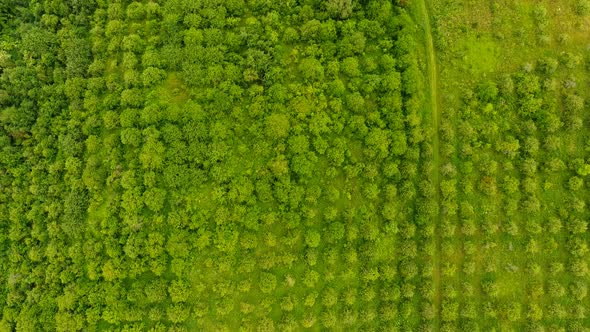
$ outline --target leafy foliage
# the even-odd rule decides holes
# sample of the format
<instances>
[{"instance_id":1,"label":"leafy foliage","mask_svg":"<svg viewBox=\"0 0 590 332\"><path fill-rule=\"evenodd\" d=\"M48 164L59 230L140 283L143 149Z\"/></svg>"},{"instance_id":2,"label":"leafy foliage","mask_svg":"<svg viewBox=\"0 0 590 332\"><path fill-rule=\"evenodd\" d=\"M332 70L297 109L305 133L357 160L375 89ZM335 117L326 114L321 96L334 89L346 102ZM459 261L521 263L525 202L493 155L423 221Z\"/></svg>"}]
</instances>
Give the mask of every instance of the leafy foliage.
<instances>
[{"instance_id":1,"label":"leafy foliage","mask_svg":"<svg viewBox=\"0 0 590 332\"><path fill-rule=\"evenodd\" d=\"M7 1L0 3L0 312L0 330L115 331L283 331L314 330L373 331L582 330L587 327L588 250L588 176L590 172L587 125L587 54L580 49L589 2L572 0L555 11L542 1L505 6L527 9L525 23L510 21L499 1L483 1L459 6L451 0L428 3L436 19L434 78L423 62L426 26L417 12L427 2L372 0L282 1L253 0L167 1ZM519 34L526 43L505 48L523 50L517 60L503 55L507 68L487 68L500 62L479 53L489 49L495 52ZM578 20L575 34L550 34L556 16L570 14ZM446 19L453 10L493 12L495 18L480 22L480 13L462 20ZM438 89L439 100L426 99L428 89ZM524 38L532 26L539 38ZM505 34L505 25L521 29ZM443 113L432 115L432 103ZM469 68L470 63L483 64L485 68Z\"/></svg>"}]
</instances>

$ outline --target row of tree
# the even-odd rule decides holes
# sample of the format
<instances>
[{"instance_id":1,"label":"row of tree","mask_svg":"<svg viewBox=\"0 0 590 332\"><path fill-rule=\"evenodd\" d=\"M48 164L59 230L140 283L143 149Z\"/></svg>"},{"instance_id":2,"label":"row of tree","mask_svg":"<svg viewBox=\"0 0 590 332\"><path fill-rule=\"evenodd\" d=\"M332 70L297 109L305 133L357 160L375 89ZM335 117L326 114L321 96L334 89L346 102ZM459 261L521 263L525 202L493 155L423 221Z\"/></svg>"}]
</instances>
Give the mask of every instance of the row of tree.
<instances>
[{"instance_id":1,"label":"row of tree","mask_svg":"<svg viewBox=\"0 0 590 332\"><path fill-rule=\"evenodd\" d=\"M441 273L443 280L441 316L443 329L452 330L457 328L484 329L506 326L538 331L548 328L572 330L583 330L586 318L584 307L587 300L588 268L584 255L588 249L584 239L587 230L586 211L587 188L585 183L587 158L585 148L577 143L587 139L581 128L586 120L583 93L572 78L571 71L579 69L571 54L564 53L558 58L543 58L534 66L527 65L519 72L479 83L465 92L460 111L447 110L440 128L441 148L444 158L441 173L442 222L439 227L442 260Z\"/></svg>"}]
</instances>

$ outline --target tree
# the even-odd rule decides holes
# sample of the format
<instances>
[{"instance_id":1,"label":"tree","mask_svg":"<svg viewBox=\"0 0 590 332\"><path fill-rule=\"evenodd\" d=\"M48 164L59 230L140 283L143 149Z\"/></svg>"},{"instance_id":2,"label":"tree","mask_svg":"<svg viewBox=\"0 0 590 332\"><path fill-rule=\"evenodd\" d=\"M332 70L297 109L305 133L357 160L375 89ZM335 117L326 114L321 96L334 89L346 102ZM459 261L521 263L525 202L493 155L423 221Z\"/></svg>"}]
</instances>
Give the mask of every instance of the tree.
<instances>
[{"instance_id":1,"label":"tree","mask_svg":"<svg viewBox=\"0 0 590 332\"><path fill-rule=\"evenodd\" d=\"M318 254L316 250L310 249L311 250L307 250L305 254L305 260L309 266L315 266L317 263Z\"/></svg>"},{"instance_id":2,"label":"tree","mask_svg":"<svg viewBox=\"0 0 590 332\"><path fill-rule=\"evenodd\" d=\"M513 322L517 321L521 319L521 307L520 303L514 302L509 302L504 308L504 312L506 316L506 317L509 321Z\"/></svg>"},{"instance_id":3,"label":"tree","mask_svg":"<svg viewBox=\"0 0 590 332\"><path fill-rule=\"evenodd\" d=\"M575 276L580 277L584 277L588 275L588 267L587 263L583 260L579 259L575 259L571 264L570 266L570 270Z\"/></svg>"},{"instance_id":4,"label":"tree","mask_svg":"<svg viewBox=\"0 0 590 332\"><path fill-rule=\"evenodd\" d=\"M290 127L289 118L286 114L278 113L274 113L266 117L266 125L267 133L270 137L279 139L287 137L289 132Z\"/></svg>"},{"instance_id":5,"label":"tree","mask_svg":"<svg viewBox=\"0 0 590 332\"><path fill-rule=\"evenodd\" d=\"M307 307L313 307L318 296L319 295L315 292L310 292L312 293L307 294L304 299L304 305Z\"/></svg>"},{"instance_id":6,"label":"tree","mask_svg":"<svg viewBox=\"0 0 590 332\"><path fill-rule=\"evenodd\" d=\"M136 107L140 107L144 104L144 99L142 94L140 90L136 89L126 89L121 92L121 104L124 106Z\"/></svg>"},{"instance_id":7,"label":"tree","mask_svg":"<svg viewBox=\"0 0 590 332\"><path fill-rule=\"evenodd\" d=\"M318 59L312 58L306 58L301 61L299 65L299 69L305 81L310 82L315 82L323 80L324 76L324 70L321 64Z\"/></svg>"},{"instance_id":8,"label":"tree","mask_svg":"<svg viewBox=\"0 0 590 332\"><path fill-rule=\"evenodd\" d=\"M567 94L565 97L564 102L564 106L565 110L572 114L576 114L580 112L584 107L584 99L581 97L577 95L573 94Z\"/></svg>"},{"instance_id":9,"label":"tree","mask_svg":"<svg viewBox=\"0 0 590 332\"><path fill-rule=\"evenodd\" d=\"M188 256L190 252L191 248L190 244L188 241L188 237L186 231L174 230L169 236L166 245L166 250L171 257L176 258L184 258Z\"/></svg>"},{"instance_id":10,"label":"tree","mask_svg":"<svg viewBox=\"0 0 590 332\"><path fill-rule=\"evenodd\" d=\"M399 265L399 271L401 276L405 279L411 279L415 277L418 273L418 268L416 264L410 260L404 259Z\"/></svg>"},{"instance_id":11,"label":"tree","mask_svg":"<svg viewBox=\"0 0 590 332\"><path fill-rule=\"evenodd\" d=\"M328 231L326 235L328 241L332 243L333 243L340 240L344 237L345 232L345 228L343 224L339 222L333 222L328 226Z\"/></svg>"},{"instance_id":12,"label":"tree","mask_svg":"<svg viewBox=\"0 0 590 332\"><path fill-rule=\"evenodd\" d=\"M154 67L147 67L142 73L141 77L144 87L149 87L157 84L161 82L166 77L166 73L164 70Z\"/></svg>"},{"instance_id":13,"label":"tree","mask_svg":"<svg viewBox=\"0 0 590 332\"><path fill-rule=\"evenodd\" d=\"M68 312L58 312L55 317L55 324L56 331L64 332L69 331L77 331L82 329L84 325L85 321L84 316L75 314ZM35 318L29 317L26 325L19 321L16 325L16 329L21 330L25 330L29 329L34 330L35 328L33 323Z\"/></svg>"},{"instance_id":14,"label":"tree","mask_svg":"<svg viewBox=\"0 0 590 332\"><path fill-rule=\"evenodd\" d=\"M133 2L127 6L126 14L129 19L132 20L138 21L143 19L145 14L145 10L144 5L140 2ZM153 7L151 10L153 11Z\"/></svg>"},{"instance_id":15,"label":"tree","mask_svg":"<svg viewBox=\"0 0 590 332\"><path fill-rule=\"evenodd\" d=\"M182 280L174 280L168 288L168 292L173 303L186 302L190 295L190 285L186 281Z\"/></svg>"},{"instance_id":16,"label":"tree","mask_svg":"<svg viewBox=\"0 0 590 332\"><path fill-rule=\"evenodd\" d=\"M554 234L558 234L560 231L562 227L562 223L560 219L556 217L550 217L547 221L546 225L546 229L549 233Z\"/></svg>"},{"instance_id":17,"label":"tree","mask_svg":"<svg viewBox=\"0 0 590 332\"><path fill-rule=\"evenodd\" d=\"M346 75L349 77L357 77L361 75L361 70L360 72L358 60L356 57L347 57L342 61L341 66L341 71Z\"/></svg>"},{"instance_id":18,"label":"tree","mask_svg":"<svg viewBox=\"0 0 590 332\"><path fill-rule=\"evenodd\" d=\"M480 84L477 88L478 99L482 102L485 103L490 103L494 102L498 94L498 89L495 83L491 81L487 81L485 82Z\"/></svg>"},{"instance_id":19,"label":"tree","mask_svg":"<svg viewBox=\"0 0 590 332\"><path fill-rule=\"evenodd\" d=\"M576 218L572 219L567 225L567 228L571 233L576 234L582 234L586 232L587 228L587 222L583 220Z\"/></svg>"},{"instance_id":20,"label":"tree","mask_svg":"<svg viewBox=\"0 0 590 332\"><path fill-rule=\"evenodd\" d=\"M496 281L492 280L483 280L481 284L482 289L485 294L490 297L494 298L498 296L499 294L499 287Z\"/></svg>"},{"instance_id":21,"label":"tree","mask_svg":"<svg viewBox=\"0 0 590 332\"><path fill-rule=\"evenodd\" d=\"M391 152L395 155L402 155L406 152L408 148L407 144L407 140L406 136L403 131L399 130L397 130L392 133L391 138Z\"/></svg>"},{"instance_id":22,"label":"tree","mask_svg":"<svg viewBox=\"0 0 590 332\"><path fill-rule=\"evenodd\" d=\"M307 152L309 149L309 141L306 135L297 135L290 138L289 137L288 143L290 151L295 154L301 154Z\"/></svg>"},{"instance_id":23,"label":"tree","mask_svg":"<svg viewBox=\"0 0 590 332\"><path fill-rule=\"evenodd\" d=\"M303 178L310 177L313 173L314 169L314 165L318 158L312 151L304 155L300 154L293 156L290 162L292 170L299 176Z\"/></svg>"},{"instance_id":24,"label":"tree","mask_svg":"<svg viewBox=\"0 0 590 332\"><path fill-rule=\"evenodd\" d=\"M582 179L576 176L572 176L568 182L568 185L571 190L576 191L582 188L582 187L584 183Z\"/></svg>"},{"instance_id":25,"label":"tree","mask_svg":"<svg viewBox=\"0 0 590 332\"><path fill-rule=\"evenodd\" d=\"M280 306L282 310L287 311L291 311L294 309L296 302L295 298L291 295L290 295L282 298Z\"/></svg>"},{"instance_id":26,"label":"tree","mask_svg":"<svg viewBox=\"0 0 590 332\"><path fill-rule=\"evenodd\" d=\"M304 328L310 328L315 324L316 320L313 314L314 313L309 312L305 314L305 315L303 318L302 323L301 323Z\"/></svg>"},{"instance_id":27,"label":"tree","mask_svg":"<svg viewBox=\"0 0 590 332\"><path fill-rule=\"evenodd\" d=\"M247 233L241 236L240 245L245 249L254 249L258 246L257 237L254 233Z\"/></svg>"},{"instance_id":28,"label":"tree","mask_svg":"<svg viewBox=\"0 0 590 332\"><path fill-rule=\"evenodd\" d=\"M371 158L380 157L378 158L383 159L388 156L390 149L389 149L391 141L390 138L389 131L383 130L384 129L375 128L370 131L365 140L365 142L369 148L366 154Z\"/></svg>"},{"instance_id":29,"label":"tree","mask_svg":"<svg viewBox=\"0 0 590 332\"><path fill-rule=\"evenodd\" d=\"M175 304L168 306L166 312L167 312L167 316L170 321L174 323L182 323L186 321L189 317L190 315L190 309L188 306L178 303L180 304Z\"/></svg>"},{"instance_id":30,"label":"tree","mask_svg":"<svg viewBox=\"0 0 590 332\"><path fill-rule=\"evenodd\" d=\"M321 314L321 321L323 326L329 329L335 326L338 321L338 319L334 311L330 310L326 311Z\"/></svg>"},{"instance_id":31,"label":"tree","mask_svg":"<svg viewBox=\"0 0 590 332\"><path fill-rule=\"evenodd\" d=\"M260 277L260 282L259 286L262 292L267 294L272 292L276 287L277 281L275 275L271 274L272 273L263 272Z\"/></svg>"},{"instance_id":32,"label":"tree","mask_svg":"<svg viewBox=\"0 0 590 332\"><path fill-rule=\"evenodd\" d=\"M294 332L298 330L299 325L293 315L284 315L284 316L278 326L279 330L281 331L290 332Z\"/></svg>"},{"instance_id":33,"label":"tree","mask_svg":"<svg viewBox=\"0 0 590 332\"><path fill-rule=\"evenodd\" d=\"M134 128L126 128L121 131L121 142L125 145L129 145L133 147L139 147L141 143L141 133L138 129Z\"/></svg>"},{"instance_id":34,"label":"tree","mask_svg":"<svg viewBox=\"0 0 590 332\"><path fill-rule=\"evenodd\" d=\"M123 38L122 45L124 50L127 51L133 52L137 54L141 54L143 52L144 46L144 42L140 36L136 34L131 34L124 37Z\"/></svg>"},{"instance_id":35,"label":"tree","mask_svg":"<svg viewBox=\"0 0 590 332\"><path fill-rule=\"evenodd\" d=\"M352 0L328 0L326 3L326 8L328 12L332 17L341 19L345 19L349 17L352 13L353 9L353 4Z\"/></svg>"},{"instance_id":36,"label":"tree","mask_svg":"<svg viewBox=\"0 0 590 332\"><path fill-rule=\"evenodd\" d=\"M154 212L159 212L164 206L164 201L166 197L166 191L162 189L156 188L150 188L143 193L143 200L145 204L148 208Z\"/></svg>"},{"instance_id":37,"label":"tree","mask_svg":"<svg viewBox=\"0 0 590 332\"><path fill-rule=\"evenodd\" d=\"M384 91L388 93L392 93L396 91L400 91L401 87L401 74L398 72L393 72L384 77L382 77L380 81L382 87Z\"/></svg>"},{"instance_id":38,"label":"tree","mask_svg":"<svg viewBox=\"0 0 590 332\"><path fill-rule=\"evenodd\" d=\"M346 104L349 108L351 110L356 113L362 113L366 111L365 104L365 100L362 95L358 92L354 92L352 93L347 95L346 98Z\"/></svg>"},{"instance_id":39,"label":"tree","mask_svg":"<svg viewBox=\"0 0 590 332\"><path fill-rule=\"evenodd\" d=\"M161 280L156 280L147 284L144 290L145 295L148 303L159 303L165 301L167 297L166 288L166 283Z\"/></svg>"},{"instance_id":40,"label":"tree","mask_svg":"<svg viewBox=\"0 0 590 332\"><path fill-rule=\"evenodd\" d=\"M143 146L139 156L140 161L145 169L155 170L159 169L163 166L165 149L163 144L156 140L151 139Z\"/></svg>"},{"instance_id":41,"label":"tree","mask_svg":"<svg viewBox=\"0 0 590 332\"><path fill-rule=\"evenodd\" d=\"M570 286L570 291L573 297L575 298L579 301L581 301L586 297L588 292L588 288L586 283L580 280L575 280Z\"/></svg>"},{"instance_id":42,"label":"tree","mask_svg":"<svg viewBox=\"0 0 590 332\"><path fill-rule=\"evenodd\" d=\"M258 320L257 325L257 331L262 332L271 332L275 331L275 327L274 322L271 318L265 317L263 317Z\"/></svg>"},{"instance_id":43,"label":"tree","mask_svg":"<svg viewBox=\"0 0 590 332\"><path fill-rule=\"evenodd\" d=\"M303 282L306 286L310 288L314 288L319 279L320 276L319 275L316 271L312 270L310 270L305 273L303 278Z\"/></svg>"},{"instance_id":44,"label":"tree","mask_svg":"<svg viewBox=\"0 0 590 332\"><path fill-rule=\"evenodd\" d=\"M319 232L310 229L306 232L305 237L305 244L311 248L314 248L319 246L321 238Z\"/></svg>"},{"instance_id":45,"label":"tree","mask_svg":"<svg viewBox=\"0 0 590 332\"><path fill-rule=\"evenodd\" d=\"M590 1L586 0L576 0L575 6L575 10L578 15L583 16L587 16L589 13L590 15Z\"/></svg>"},{"instance_id":46,"label":"tree","mask_svg":"<svg viewBox=\"0 0 590 332\"><path fill-rule=\"evenodd\" d=\"M441 310L441 319L445 322L452 322L456 321L459 317L459 307L458 303L454 300L444 300L443 303Z\"/></svg>"}]
</instances>

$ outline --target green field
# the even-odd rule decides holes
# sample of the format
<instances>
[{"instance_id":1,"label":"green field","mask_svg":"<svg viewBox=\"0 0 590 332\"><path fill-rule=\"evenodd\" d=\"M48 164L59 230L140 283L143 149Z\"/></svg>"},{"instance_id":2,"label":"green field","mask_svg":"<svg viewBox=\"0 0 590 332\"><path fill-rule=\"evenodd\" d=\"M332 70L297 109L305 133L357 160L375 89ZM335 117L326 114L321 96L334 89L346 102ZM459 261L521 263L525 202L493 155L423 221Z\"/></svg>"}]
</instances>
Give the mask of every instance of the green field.
<instances>
[{"instance_id":1,"label":"green field","mask_svg":"<svg viewBox=\"0 0 590 332\"><path fill-rule=\"evenodd\" d=\"M590 79L590 0L143 0L5 0L0 7L0 331L590 331L588 222L590 193L590 116L587 102Z\"/></svg>"}]
</instances>

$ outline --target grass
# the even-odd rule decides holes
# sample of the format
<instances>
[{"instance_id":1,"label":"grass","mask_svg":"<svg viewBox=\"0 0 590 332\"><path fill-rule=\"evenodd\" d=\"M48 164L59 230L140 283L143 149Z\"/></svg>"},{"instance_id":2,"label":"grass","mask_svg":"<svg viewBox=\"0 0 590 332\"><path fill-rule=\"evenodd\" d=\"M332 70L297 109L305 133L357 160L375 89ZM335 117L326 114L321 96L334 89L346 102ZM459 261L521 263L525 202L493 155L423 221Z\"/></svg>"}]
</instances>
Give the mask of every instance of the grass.
<instances>
[{"instance_id":1,"label":"grass","mask_svg":"<svg viewBox=\"0 0 590 332\"><path fill-rule=\"evenodd\" d=\"M480 77L495 72L499 63L498 59L499 53L497 44L490 36L480 36L472 35L462 41L462 45L458 46L462 49L463 56L461 60L464 64L466 70L476 77Z\"/></svg>"}]
</instances>

